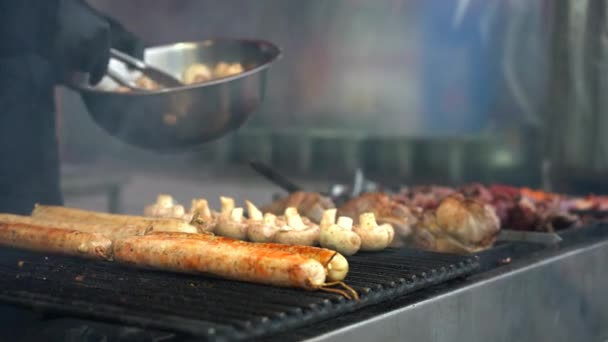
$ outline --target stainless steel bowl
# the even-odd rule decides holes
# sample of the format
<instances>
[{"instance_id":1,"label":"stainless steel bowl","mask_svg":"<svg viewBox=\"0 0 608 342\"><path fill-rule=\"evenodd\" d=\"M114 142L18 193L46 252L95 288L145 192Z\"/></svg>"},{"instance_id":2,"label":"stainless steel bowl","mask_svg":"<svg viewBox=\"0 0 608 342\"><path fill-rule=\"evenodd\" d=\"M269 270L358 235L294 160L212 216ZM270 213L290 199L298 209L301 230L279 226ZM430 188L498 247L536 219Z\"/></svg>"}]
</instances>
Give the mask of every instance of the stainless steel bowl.
<instances>
[{"instance_id":1,"label":"stainless steel bowl","mask_svg":"<svg viewBox=\"0 0 608 342\"><path fill-rule=\"evenodd\" d=\"M271 43L263 41L227 39L180 43L171 45L150 47L145 52L145 61L177 77L181 77L182 72L194 63L204 63L212 66L220 62L241 63L246 71L236 75L198 84L147 92L134 92L124 93L105 90L101 86L95 87L88 86L86 82L75 82L70 85L80 92L91 116L97 124L110 134L128 143L146 149L170 151L184 150L218 138L227 133L240 127L259 106L264 97L267 69L280 55L280 49Z\"/></svg>"}]
</instances>

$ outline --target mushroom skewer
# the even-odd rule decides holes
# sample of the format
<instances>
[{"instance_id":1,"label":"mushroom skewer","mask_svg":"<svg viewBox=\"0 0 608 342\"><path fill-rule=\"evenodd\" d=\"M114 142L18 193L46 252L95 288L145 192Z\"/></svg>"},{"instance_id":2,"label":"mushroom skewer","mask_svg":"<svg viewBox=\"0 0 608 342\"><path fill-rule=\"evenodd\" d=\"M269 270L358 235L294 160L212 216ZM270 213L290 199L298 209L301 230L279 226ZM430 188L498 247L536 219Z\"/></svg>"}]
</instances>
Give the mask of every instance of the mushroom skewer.
<instances>
[{"instance_id":1,"label":"mushroom skewer","mask_svg":"<svg viewBox=\"0 0 608 342\"><path fill-rule=\"evenodd\" d=\"M220 197L221 206L221 210L215 230L215 234L222 236L240 240L245 240L247 237L247 224L245 221L243 214L243 208L235 208L234 198Z\"/></svg>"},{"instance_id":2,"label":"mushroom skewer","mask_svg":"<svg viewBox=\"0 0 608 342\"><path fill-rule=\"evenodd\" d=\"M303 221L296 208L290 207L285 210L285 219L287 224L279 229L275 236L275 241L284 244L311 246L317 245L319 241L319 235L320 233L319 226L306 219L306 223Z\"/></svg>"},{"instance_id":3,"label":"mushroom skewer","mask_svg":"<svg viewBox=\"0 0 608 342\"><path fill-rule=\"evenodd\" d=\"M361 237L361 251L377 251L385 249L392 241L394 237L394 228L389 224L384 224L378 225L376 221L374 213L365 213L360 215L359 220L359 226L354 226L354 232Z\"/></svg>"},{"instance_id":4,"label":"mushroom skewer","mask_svg":"<svg viewBox=\"0 0 608 342\"><path fill-rule=\"evenodd\" d=\"M335 209L330 209L325 211L321 220L320 231L320 244L322 247L335 250L344 255L349 256L354 254L361 248L361 238L352 230L353 224L353 219L346 217L339 217L337 224L335 221L337 210Z\"/></svg>"},{"instance_id":5,"label":"mushroom skewer","mask_svg":"<svg viewBox=\"0 0 608 342\"><path fill-rule=\"evenodd\" d=\"M252 202L246 200L246 204L248 215L248 223L247 236L250 241L255 242L270 242L274 241L275 235L283 223L278 220L276 216L270 213L263 214Z\"/></svg>"},{"instance_id":6,"label":"mushroom skewer","mask_svg":"<svg viewBox=\"0 0 608 342\"><path fill-rule=\"evenodd\" d=\"M151 205L146 206L144 210L144 215L152 217L173 218L183 218L185 214L185 210L183 206L178 204L171 195L165 194L159 194L155 203Z\"/></svg>"},{"instance_id":7,"label":"mushroom skewer","mask_svg":"<svg viewBox=\"0 0 608 342\"><path fill-rule=\"evenodd\" d=\"M190 212L188 218L192 225L197 227L201 233L213 233L218 223L218 214L210 210L207 199L193 199L192 202Z\"/></svg>"}]
</instances>

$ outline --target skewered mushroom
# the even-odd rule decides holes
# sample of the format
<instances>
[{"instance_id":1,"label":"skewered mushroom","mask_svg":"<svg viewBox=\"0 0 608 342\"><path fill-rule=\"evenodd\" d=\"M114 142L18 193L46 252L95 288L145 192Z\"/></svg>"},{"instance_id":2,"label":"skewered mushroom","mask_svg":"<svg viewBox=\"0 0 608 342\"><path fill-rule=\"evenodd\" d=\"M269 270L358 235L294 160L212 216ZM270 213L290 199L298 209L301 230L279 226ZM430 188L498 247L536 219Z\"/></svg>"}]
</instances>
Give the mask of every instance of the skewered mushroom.
<instances>
[{"instance_id":1,"label":"skewered mushroom","mask_svg":"<svg viewBox=\"0 0 608 342\"><path fill-rule=\"evenodd\" d=\"M313 223L305 224L300 215L298 214L297 209L290 207L285 210L285 217L287 225L280 228L279 229L275 236L275 242L284 244L312 246L318 244L320 231L319 226Z\"/></svg>"},{"instance_id":2,"label":"skewered mushroom","mask_svg":"<svg viewBox=\"0 0 608 342\"><path fill-rule=\"evenodd\" d=\"M404 205L385 193L373 192L369 192L361 195L347 202L340 207L339 211L339 215L353 218L356 225L360 223L358 220L361 214L366 213L373 213L377 221L381 224L389 224L393 227L396 237L393 241L392 246L399 247L405 244L412 234L413 228L417 221L417 216L413 209Z\"/></svg>"},{"instance_id":3,"label":"skewered mushroom","mask_svg":"<svg viewBox=\"0 0 608 342\"><path fill-rule=\"evenodd\" d=\"M244 240L247 238L247 224L245 221L243 214L243 208L235 208L234 198L220 197L221 207L221 212L219 216L215 232L218 235L235 239Z\"/></svg>"},{"instance_id":4,"label":"skewered mushroom","mask_svg":"<svg viewBox=\"0 0 608 342\"><path fill-rule=\"evenodd\" d=\"M165 194L159 194L155 203L144 208L144 215L146 216L168 218L183 218L185 214L185 210L183 206L178 204L171 195Z\"/></svg>"},{"instance_id":5,"label":"skewered mushroom","mask_svg":"<svg viewBox=\"0 0 608 342\"><path fill-rule=\"evenodd\" d=\"M210 233L214 231L218 223L218 214L210 210L207 199L193 199L192 202L190 212L187 219L191 224L196 226L199 230L199 232L203 233L205 232Z\"/></svg>"},{"instance_id":6,"label":"skewered mushroom","mask_svg":"<svg viewBox=\"0 0 608 342\"><path fill-rule=\"evenodd\" d=\"M344 255L349 256L354 254L361 248L361 238L352 230L353 224L353 219L343 216L338 218L337 225L335 221L337 209L330 209L325 211L321 220L320 231L320 245L325 248L332 249Z\"/></svg>"},{"instance_id":7,"label":"skewered mushroom","mask_svg":"<svg viewBox=\"0 0 608 342\"><path fill-rule=\"evenodd\" d=\"M246 201L248 216L248 229L247 234L250 241L257 242L270 242L274 241L275 236L280 227L276 216L270 213L263 214L252 202Z\"/></svg>"},{"instance_id":8,"label":"skewered mushroom","mask_svg":"<svg viewBox=\"0 0 608 342\"><path fill-rule=\"evenodd\" d=\"M376 221L374 213L365 213L360 215L359 220L359 226L354 226L354 231L361 239L361 251L376 251L385 249L392 241L394 237L394 228L389 224L378 225Z\"/></svg>"}]
</instances>

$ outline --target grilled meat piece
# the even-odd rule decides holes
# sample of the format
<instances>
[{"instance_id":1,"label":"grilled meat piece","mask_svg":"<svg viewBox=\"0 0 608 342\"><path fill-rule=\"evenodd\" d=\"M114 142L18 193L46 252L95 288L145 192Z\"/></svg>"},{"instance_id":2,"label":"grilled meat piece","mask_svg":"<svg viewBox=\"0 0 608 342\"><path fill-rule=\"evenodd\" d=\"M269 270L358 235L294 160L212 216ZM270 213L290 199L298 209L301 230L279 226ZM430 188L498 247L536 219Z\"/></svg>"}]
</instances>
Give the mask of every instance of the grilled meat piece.
<instances>
[{"instance_id":1,"label":"grilled meat piece","mask_svg":"<svg viewBox=\"0 0 608 342\"><path fill-rule=\"evenodd\" d=\"M360 215L367 213L373 213L378 224L390 224L394 229L395 236L391 245L393 247L402 246L407 238L411 235L413 226L417 221L416 215L407 206L400 203L392 198L388 195L383 193L369 192L371 193L365 193L360 196L345 203L339 210L339 216L346 216L352 218L358 225Z\"/></svg>"},{"instance_id":2,"label":"grilled meat piece","mask_svg":"<svg viewBox=\"0 0 608 342\"><path fill-rule=\"evenodd\" d=\"M516 205L519 199L520 195L518 188L500 185L493 185L487 188L492 195L492 201L490 202L493 206L504 227L507 227L508 222L510 213Z\"/></svg>"},{"instance_id":3,"label":"grilled meat piece","mask_svg":"<svg viewBox=\"0 0 608 342\"><path fill-rule=\"evenodd\" d=\"M477 183L474 183L459 187L458 192L467 198L477 200L483 203L493 203L494 197L493 193L486 187L481 184Z\"/></svg>"},{"instance_id":4,"label":"grilled meat piece","mask_svg":"<svg viewBox=\"0 0 608 342\"><path fill-rule=\"evenodd\" d=\"M500 222L491 206L476 200L468 199L461 195L451 195L442 200L437 208L423 213L413 235L412 241L415 246L425 249L442 252L463 253L473 253L491 247L495 241L500 229Z\"/></svg>"},{"instance_id":5,"label":"grilled meat piece","mask_svg":"<svg viewBox=\"0 0 608 342\"><path fill-rule=\"evenodd\" d=\"M569 212L577 205L589 207L593 207L595 203L582 200L574 201L565 196L526 188L520 188L503 185L492 185L488 187L475 183L463 186L456 190L437 186L415 187L395 197L398 201L411 206L420 206L426 210L436 208L443 199L451 195L456 194L490 205L500 220L502 227L518 230L527 230L552 231L567 228L580 223L580 219Z\"/></svg>"},{"instance_id":6,"label":"grilled meat piece","mask_svg":"<svg viewBox=\"0 0 608 342\"><path fill-rule=\"evenodd\" d=\"M299 214L310 219L317 224L320 223L324 210L335 208L335 205L330 198L325 197L316 192L294 192L288 196L272 203L262 208L263 213L271 213L275 215L283 215L286 209L290 207L296 208Z\"/></svg>"},{"instance_id":7,"label":"grilled meat piece","mask_svg":"<svg viewBox=\"0 0 608 342\"><path fill-rule=\"evenodd\" d=\"M404 190L399 194L394 197L395 200L409 207L417 207L425 209L435 209L444 198L456 192L456 190L448 187L436 186L417 186Z\"/></svg>"},{"instance_id":8,"label":"grilled meat piece","mask_svg":"<svg viewBox=\"0 0 608 342\"><path fill-rule=\"evenodd\" d=\"M492 203L504 226L510 229L531 231L530 230L551 232L571 227L580 223L580 219L577 216L570 213L572 201L565 196L526 188L516 188L512 187L495 185L489 188L494 197Z\"/></svg>"},{"instance_id":9,"label":"grilled meat piece","mask_svg":"<svg viewBox=\"0 0 608 342\"><path fill-rule=\"evenodd\" d=\"M608 196L603 196L589 195L585 197L570 198L564 201L562 205L569 210L574 211L608 211Z\"/></svg>"}]
</instances>

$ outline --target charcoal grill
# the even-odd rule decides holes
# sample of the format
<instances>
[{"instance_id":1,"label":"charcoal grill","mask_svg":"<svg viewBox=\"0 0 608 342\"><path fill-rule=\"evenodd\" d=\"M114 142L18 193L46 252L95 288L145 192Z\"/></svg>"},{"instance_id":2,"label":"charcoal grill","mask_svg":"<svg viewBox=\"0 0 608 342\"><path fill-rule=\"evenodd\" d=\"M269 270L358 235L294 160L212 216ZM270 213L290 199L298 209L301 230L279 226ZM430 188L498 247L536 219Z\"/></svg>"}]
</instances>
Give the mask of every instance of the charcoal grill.
<instances>
[{"instance_id":1,"label":"charcoal grill","mask_svg":"<svg viewBox=\"0 0 608 342\"><path fill-rule=\"evenodd\" d=\"M0 263L0 301L32 308L54 314L93 319L194 335L208 340L245 339L281 332L349 312L472 273L479 267L479 259L473 256L459 256L404 249L391 249L377 253L362 253L349 258L350 270L347 281L361 296L359 303L331 293L286 289L198 276L132 269L105 262L90 261L58 256L48 256L11 249L1 249L3 257Z\"/></svg>"}]
</instances>

